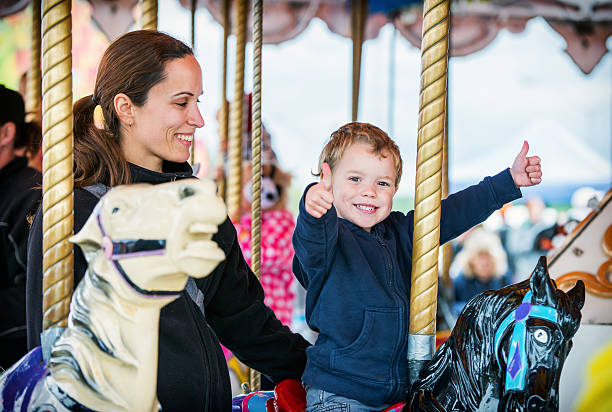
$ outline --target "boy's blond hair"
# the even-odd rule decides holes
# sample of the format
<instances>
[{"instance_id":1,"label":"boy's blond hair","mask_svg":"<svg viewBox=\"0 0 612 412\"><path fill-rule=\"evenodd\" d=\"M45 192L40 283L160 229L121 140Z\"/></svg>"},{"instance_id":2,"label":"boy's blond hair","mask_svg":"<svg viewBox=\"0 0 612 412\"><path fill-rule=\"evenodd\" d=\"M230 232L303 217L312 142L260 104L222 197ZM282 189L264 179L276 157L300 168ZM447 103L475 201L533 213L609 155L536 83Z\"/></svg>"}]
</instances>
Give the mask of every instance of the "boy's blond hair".
<instances>
[{"instance_id":1,"label":"boy's blond hair","mask_svg":"<svg viewBox=\"0 0 612 412\"><path fill-rule=\"evenodd\" d=\"M381 157L386 157L385 152L390 153L395 164L396 172L395 186L398 187L402 174L402 160L398 146L392 140L384 131L377 127L368 123L353 122L344 125L332 133L329 140L321 152L318 165L318 171L312 175L320 177L323 163L328 163L332 172L342 157L344 153L351 145L360 143L370 145L373 153Z\"/></svg>"}]
</instances>

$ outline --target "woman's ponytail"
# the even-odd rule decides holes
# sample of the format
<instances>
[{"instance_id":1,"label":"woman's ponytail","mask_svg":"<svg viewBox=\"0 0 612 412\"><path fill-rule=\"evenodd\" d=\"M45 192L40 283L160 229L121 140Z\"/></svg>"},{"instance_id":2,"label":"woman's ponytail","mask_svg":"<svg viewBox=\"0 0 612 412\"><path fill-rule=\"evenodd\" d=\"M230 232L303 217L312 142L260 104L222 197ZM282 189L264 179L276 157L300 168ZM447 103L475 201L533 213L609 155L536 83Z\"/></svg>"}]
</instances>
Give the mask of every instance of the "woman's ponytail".
<instances>
[{"instance_id":1,"label":"woman's ponytail","mask_svg":"<svg viewBox=\"0 0 612 412\"><path fill-rule=\"evenodd\" d=\"M111 186L129 183L130 178L129 167L121 151L118 134L110 131L102 118L101 124L97 124L94 114L98 105L91 95L82 98L75 103L73 109L74 157L74 183L76 187L83 187L99 183Z\"/></svg>"}]
</instances>

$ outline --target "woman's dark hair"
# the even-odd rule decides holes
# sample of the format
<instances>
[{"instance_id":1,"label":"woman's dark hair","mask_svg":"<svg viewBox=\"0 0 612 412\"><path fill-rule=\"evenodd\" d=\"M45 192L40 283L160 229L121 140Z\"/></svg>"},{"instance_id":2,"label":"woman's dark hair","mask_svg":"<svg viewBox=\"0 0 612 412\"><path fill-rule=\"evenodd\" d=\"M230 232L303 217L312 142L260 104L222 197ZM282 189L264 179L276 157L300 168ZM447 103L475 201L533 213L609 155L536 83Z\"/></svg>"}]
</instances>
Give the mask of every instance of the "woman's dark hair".
<instances>
[{"instance_id":1,"label":"woman's dark hair","mask_svg":"<svg viewBox=\"0 0 612 412\"><path fill-rule=\"evenodd\" d=\"M82 98L74 104L74 142L75 186L82 188L99 182L109 186L130 183L129 167L120 147L120 121L114 107L114 97L121 92L127 95L136 106L143 106L146 102L149 90L158 83L166 79L165 66L167 62L193 54L192 49L180 41L164 33L152 30L141 30L126 33L108 46L100 62L93 95ZM103 127L94 123L94 110L99 104L104 118Z\"/></svg>"},{"instance_id":2,"label":"woman's dark hair","mask_svg":"<svg viewBox=\"0 0 612 412\"><path fill-rule=\"evenodd\" d=\"M13 143L13 149L20 149L25 148L25 153L29 155L35 154L40 150L41 140L41 126L36 122L25 122L25 106L24 101L20 93L11 89L6 88L4 85L0 85L0 127L8 122L12 122L15 126L16 131Z\"/></svg>"}]
</instances>

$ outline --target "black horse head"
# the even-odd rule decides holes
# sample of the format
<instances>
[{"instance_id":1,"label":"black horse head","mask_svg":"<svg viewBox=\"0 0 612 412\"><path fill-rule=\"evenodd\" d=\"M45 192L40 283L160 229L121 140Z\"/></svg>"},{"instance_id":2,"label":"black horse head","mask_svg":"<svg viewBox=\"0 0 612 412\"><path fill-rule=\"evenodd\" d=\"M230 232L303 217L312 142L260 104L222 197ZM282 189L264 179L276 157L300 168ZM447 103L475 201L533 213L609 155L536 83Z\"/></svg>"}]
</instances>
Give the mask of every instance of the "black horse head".
<instances>
[{"instance_id":1,"label":"black horse head","mask_svg":"<svg viewBox=\"0 0 612 412\"><path fill-rule=\"evenodd\" d=\"M584 303L584 284L580 281L567 293L557 289L553 280L549 277L545 258L541 257L530 279L499 290L485 292L472 299L466 306L459 317L450 337L436 352L433 358L422 370L412 389L412 398L408 403L408 410L474 410L478 409L503 411L558 410L558 387L562 366L571 348L571 340L579 326L581 318L580 311Z\"/></svg>"},{"instance_id":2,"label":"black horse head","mask_svg":"<svg viewBox=\"0 0 612 412\"><path fill-rule=\"evenodd\" d=\"M529 287L524 293L520 304L496 324L496 365L501 376L499 410L510 411L536 410L541 411L557 411L560 374L565 360L572 346L572 339L579 326L585 297L584 285L581 280L567 294L557 288L553 280L549 277L545 258L541 257L529 281ZM516 304L516 296L512 301Z\"/></svg>"}]
</instances>

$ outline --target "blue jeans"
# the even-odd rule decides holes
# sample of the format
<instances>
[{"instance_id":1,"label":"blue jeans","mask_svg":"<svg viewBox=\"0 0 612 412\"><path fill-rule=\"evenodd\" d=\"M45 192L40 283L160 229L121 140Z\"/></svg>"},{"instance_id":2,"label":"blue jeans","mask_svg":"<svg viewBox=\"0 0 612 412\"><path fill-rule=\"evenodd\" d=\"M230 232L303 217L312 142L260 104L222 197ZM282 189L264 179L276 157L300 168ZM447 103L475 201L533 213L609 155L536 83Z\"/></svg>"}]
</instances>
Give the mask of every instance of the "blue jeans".
<instances>
[{"instance_id":1,"label":"blue jeans","mask_svg":"<svg viewBox=\"0 0 612 412\"><path fill-rule=\"evenodd\" d=\"M306 412L379 412L391 405L383 405L377 406L367 405L359 401L338 395L304 384L306 392Z\"/></svg>"}]
</instances>

